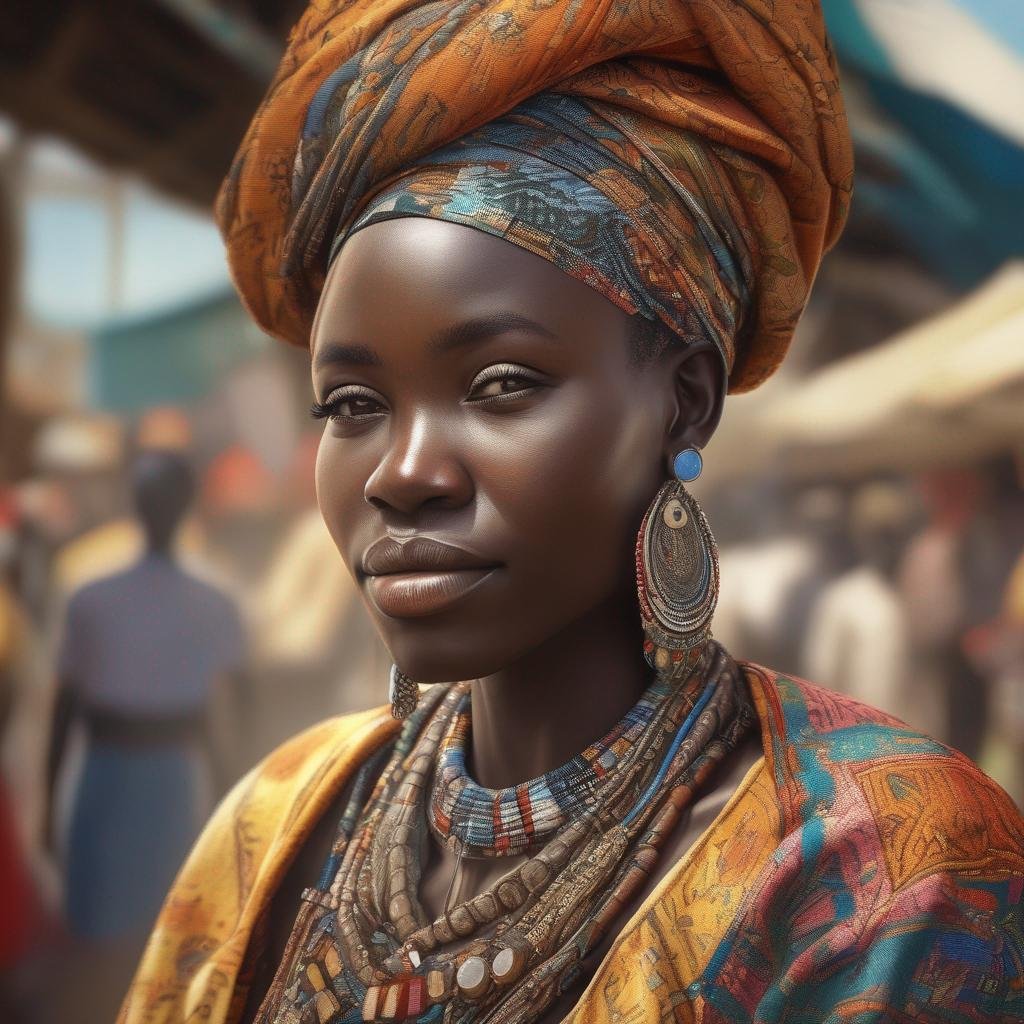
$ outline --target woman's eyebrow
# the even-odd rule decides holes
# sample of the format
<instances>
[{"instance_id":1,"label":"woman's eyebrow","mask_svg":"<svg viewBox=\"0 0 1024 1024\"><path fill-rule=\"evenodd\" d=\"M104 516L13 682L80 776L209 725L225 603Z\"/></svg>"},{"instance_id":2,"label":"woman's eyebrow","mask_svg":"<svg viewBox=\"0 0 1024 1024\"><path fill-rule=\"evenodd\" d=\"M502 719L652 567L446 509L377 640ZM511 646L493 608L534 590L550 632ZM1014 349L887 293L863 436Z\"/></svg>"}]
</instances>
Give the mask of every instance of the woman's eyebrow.
<instances>
[{"instance_id":1,"label":"woman's eyebrow","mask_svg":"<svg viewBox=\"0 0 1024 1024\"><path fill-rule=\"evenodd\" d=\"M359 366L376 366L381 365L381 358L367 346L360 344L349 344L333 342L329 342L318 348L314 361L314 368L319 369L329 364L343 364Z\"/></svg>"},{"instance_id":2,"label":"woman's eyebrow","mask_svg":"<svg viewBox=\"0 0 1024 1024\"><path fill-rule=\"evenodd\" d=\"M488 338L513 331L527 331L552 339L557 339L557 335L545 326L523 315L508 311L504 311L459 322L436 333L430 341L430 350L435 353L441 353ZM368 346L355 343L328 342L319 347L314 358L314 368L320 369L329 364L333 365L376 366L382 365L382 359Z\"/></svg>"},{"instance_id":3,"label":"woman's eyebrow","mask_svg":"<svg viewBox=\"0 0 1024 1024\"><path fill-rule=\"evenodd\" d=\"M433 337L430 344L430 350L435 353L441 353L491 337L512 331L528 331L552 339L557 339L557 335L543 325L520 314L504 311L463 321L437 332Z\"/></svg>"}]
</instances>

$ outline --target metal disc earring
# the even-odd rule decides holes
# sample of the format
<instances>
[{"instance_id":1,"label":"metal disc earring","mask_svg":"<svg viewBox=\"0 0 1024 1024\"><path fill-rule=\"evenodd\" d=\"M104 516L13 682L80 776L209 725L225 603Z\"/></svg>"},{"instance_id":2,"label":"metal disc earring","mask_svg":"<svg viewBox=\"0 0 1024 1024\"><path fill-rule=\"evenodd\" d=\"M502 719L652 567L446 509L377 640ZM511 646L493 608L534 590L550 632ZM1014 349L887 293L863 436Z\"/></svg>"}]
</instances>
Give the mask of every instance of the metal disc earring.
<instances>
[{"instance_id":1,"label":"metal disc earring","mask_svg":"<svg viewBox=\"0 0 1024 1024\"><path fill-rule=\"evenodd\" d=\"M698 477L703 466L698 449L688 448L678 453L673 460L674 478L663 485L648 509L638 535L636 551L637 588L644 633L644 654L649 663L660 673L682 676L698 661L710 637L710 624L718 597L719 575L717 547L702 509L682 484Z\"/></svg>"},{"instance_id":2,"label":"metal disc earring","mask_svg":"<svg viewBox=\"0 0 1024 1024\"><path fill-rule=\"evenodd\" d=\"M396 665L392 665L389 675L389 700L393 717L400 720L407 718L417 707L419 700L419 685L398 669Z\"/></svg>"}]
</instances>

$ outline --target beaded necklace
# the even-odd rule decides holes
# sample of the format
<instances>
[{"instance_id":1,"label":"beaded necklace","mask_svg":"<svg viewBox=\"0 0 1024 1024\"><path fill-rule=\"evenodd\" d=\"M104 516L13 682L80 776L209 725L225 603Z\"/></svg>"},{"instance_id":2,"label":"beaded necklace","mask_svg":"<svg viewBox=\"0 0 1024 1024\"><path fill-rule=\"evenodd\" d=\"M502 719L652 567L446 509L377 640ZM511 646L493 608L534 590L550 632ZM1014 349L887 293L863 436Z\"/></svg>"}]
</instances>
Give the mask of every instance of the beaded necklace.
<instances>
[{"instance_id":1,"label":"beaded necklace","mask_svg":"<svg viewBox=\"0 0 1024 1024\"><path fill-rule=\"evenodd\" d=\"M393 745L360 771L318 887L308 890L285 957L255 1020L256 1024L350 1024L370 1020L504 1024L526 1024L537 1019L568 985L652 870L661 847L700 784L745 733L755 716L735 665L717 645L713 645L687 680L647 691L657 699L646 725L587 799L583 799L539 851L478 894L429 921L416 897L426 847L429 793L444 741L459 734L452 727L468 700L469 684L432 687Z\"/></svg>"},{"instance_id":2,"label":"beaded necklace","mask_svg":"<svg viewBox=\"0 0 1024 1024\"><path fill-rule=\"evenodd\" d=\"M495 857L532 852L569 820L593 804L598 789L642 738L673 684L659 676L618 724L603 737L568 762L525 783L499 790L485 788L470 778L466 766L466 753L471 737L470 694L465 693L455 709L450 726L442 742L429 807L429 824L438 841L468 857Z\"/></svg>"}]
</instances>

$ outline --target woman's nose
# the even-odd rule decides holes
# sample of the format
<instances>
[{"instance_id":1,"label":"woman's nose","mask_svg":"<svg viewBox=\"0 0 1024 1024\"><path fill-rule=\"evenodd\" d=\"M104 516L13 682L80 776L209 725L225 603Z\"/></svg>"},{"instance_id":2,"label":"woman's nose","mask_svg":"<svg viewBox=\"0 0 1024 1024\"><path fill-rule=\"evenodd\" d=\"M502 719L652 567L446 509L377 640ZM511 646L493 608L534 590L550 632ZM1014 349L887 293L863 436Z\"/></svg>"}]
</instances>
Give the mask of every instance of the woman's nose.
<instances>
[{"instance_id":1,"label":"woman's nose","mask_svg":"<svg viewBox=\"0 0 1024 1024\"><path fill-rule=\"evenodd\" d=\"M452 446L451 431L435 417L420 416L404 427L396 419L391 423L388 449L365 485L364 496L368 503L380 509L388 508L410 516L426 505L445 508L460 508L472 499L474 492L473 480Z\"/></svg>"}]
</instances>

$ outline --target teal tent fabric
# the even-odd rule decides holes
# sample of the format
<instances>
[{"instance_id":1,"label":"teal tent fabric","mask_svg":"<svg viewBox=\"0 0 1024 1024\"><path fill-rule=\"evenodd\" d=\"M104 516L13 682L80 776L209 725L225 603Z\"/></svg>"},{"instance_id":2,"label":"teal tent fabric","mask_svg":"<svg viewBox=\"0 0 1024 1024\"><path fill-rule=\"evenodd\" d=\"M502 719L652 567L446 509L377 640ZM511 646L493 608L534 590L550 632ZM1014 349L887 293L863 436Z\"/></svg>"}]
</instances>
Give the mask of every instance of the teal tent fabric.
<instances>
[{"instance_id":1,"label":"teal tent fabric","mask_svg":"<svg viewBox=\"0 0 1024 1024\"><path fill-rule=\"evenodd\" d=\"M851 238L879 237L883 230L887 245L893 245L953 287L966 290L980 282L1005 261L1024 254L1024 148L977 118L949 97L933 96L902 81L892 52L875 37L856 0L823 0L823 8L839 61L844 84L856 86L869 101L870 110L850 116L857 157L857 174L848 232ZM959 7L1012 50L1021 54L1021 33L1012 31L1010 6L998 0L954 0ZM905 46L922 45L920 40L905 40ZM1012 0L1019 23L1019 0Z\"/></svg>"},{"instance_id":2,"label":"teal tent fabric","mask_svg":"<svg viewBox=\"0 0 1024 1024\"><path fill-rule=\"evenodd\" d=\"M192 402L209 393L232 368L271 345L270 340L255 327L232 292L213 295L186 305L147 316L109 322L91 333L90 394L97 407L115 412L132 413L153 405Z\"/></svg>"}]
</instances>

